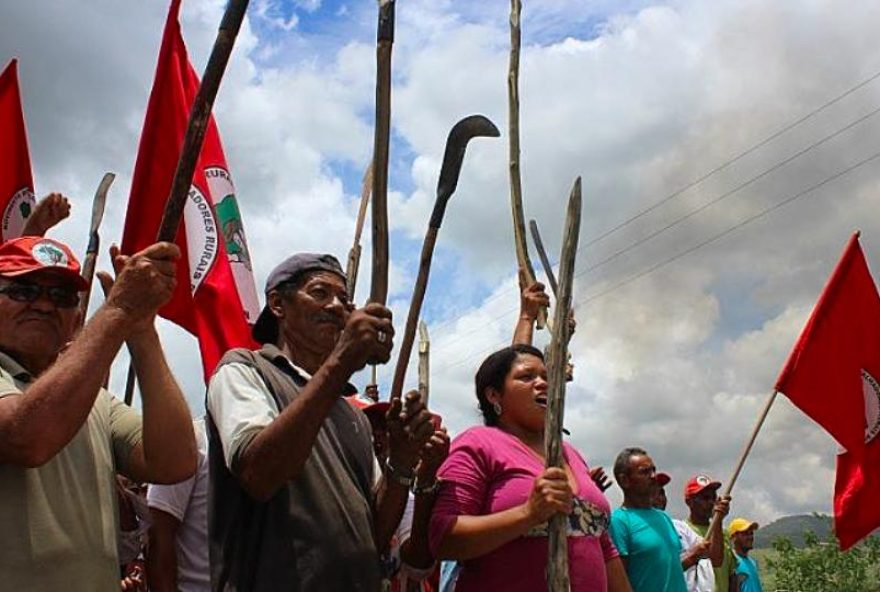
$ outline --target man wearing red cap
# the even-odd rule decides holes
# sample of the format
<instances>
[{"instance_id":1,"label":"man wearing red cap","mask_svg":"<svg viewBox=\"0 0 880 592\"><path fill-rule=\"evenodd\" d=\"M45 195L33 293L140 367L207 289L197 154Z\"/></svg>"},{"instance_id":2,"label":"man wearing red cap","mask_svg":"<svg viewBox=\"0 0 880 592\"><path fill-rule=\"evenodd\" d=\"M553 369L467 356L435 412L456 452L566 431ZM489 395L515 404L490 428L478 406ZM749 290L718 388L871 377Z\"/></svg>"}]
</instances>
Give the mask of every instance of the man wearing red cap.
<instances>
[{"instance_id":1,"label":"man wearing red cap","mask_svg":"<svg viewBox=\"0 0 880 592\"><path fill-rule=\"evenodd\" d=\"M684 492L685 502L690 511L689 519L683 521L675 519L674 523L683 547L682 561L689 592L725 592L738 590L733 575L733 558L723 533L722 526L723 519L729 511L730 496L719 498L717 492L721 483L701 474L693 477L685 484ZM709 533L709 528L712 517L715 512L720 513L720 517L715 523L713 531Z\"/></svg>"},{"instance_id":2,"label":"man wearing red cap","mask_svg":"<svg viewBox=\"0 0 880 592\"><path fill-rule=\"evenodd\" d=\"M0 530L9 543L0 556L1 585L8 590L110 590L119 588L116 542L117 530L114 484L116 471L138 481L173 482L187 478L195 468L195 446L188 407L165 361L154 325L156 311L172 294L178 248L162 242L128 258L111 249L118 278L115 283L105 273L102 279L110 289L106 301L74 339L79 323L79 293L89 288L69 247L50 239L28 236L0 244ZM144 420L100 387L113 360L124 341L131 351L143 397Z\"/></svg>"}]
</instances>

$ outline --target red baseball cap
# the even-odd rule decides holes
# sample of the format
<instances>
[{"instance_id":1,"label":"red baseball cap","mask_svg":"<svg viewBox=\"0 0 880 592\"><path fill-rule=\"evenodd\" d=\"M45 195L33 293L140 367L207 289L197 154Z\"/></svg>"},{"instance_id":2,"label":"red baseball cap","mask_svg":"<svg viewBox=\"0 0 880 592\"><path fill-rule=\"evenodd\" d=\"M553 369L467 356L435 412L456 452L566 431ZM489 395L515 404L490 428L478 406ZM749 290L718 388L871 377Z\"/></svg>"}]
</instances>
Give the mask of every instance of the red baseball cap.
<instances>
[{"instance_id":1,"label":"red baseball cap","mask_svg":"<svg viewBox=\"0 0 880 592\"><path fill-rule=\"evenodd\" d=\"M671 480L671 476L664 472L659 472L655 474L655 480L660 487L665 487Z\"/></svg>"},{"instance_id":2,"label":"red baseball cap","mask_svg":"<svg viewBox=\"0 0 880 592\"><path fill-rule=\"evenodd\" d=\"M698 494L706 489L711 489L718 490L721 486L721 482L713 480L704 474L699 474L688 480L684 489L684 496L686 500L693 496Z\"/></svg>"},{"instance_id":3,"label":"red baseball cap","mask_svg":"<svg viewBox=\"0 0 880 592\"><path fill-rule=\"evenodd\" d=\"M0 246L0 276L11 278L24 276L28 274L40 271L53 273L73 283L79 291L85 291L90 287L85 279L81 276L79 263L69 247L55 240L38 236L26 236L7 241Z\"/></svg>"}]
</instances>

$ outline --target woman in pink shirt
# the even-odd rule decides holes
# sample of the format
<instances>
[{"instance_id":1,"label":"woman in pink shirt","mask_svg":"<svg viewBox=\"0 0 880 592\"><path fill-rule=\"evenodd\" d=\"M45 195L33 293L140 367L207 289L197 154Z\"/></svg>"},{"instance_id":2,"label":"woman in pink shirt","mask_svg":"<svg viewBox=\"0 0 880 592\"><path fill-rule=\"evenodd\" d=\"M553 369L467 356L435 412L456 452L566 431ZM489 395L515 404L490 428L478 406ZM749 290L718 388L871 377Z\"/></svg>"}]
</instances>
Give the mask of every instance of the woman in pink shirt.
<instances>
[{"instance_id":1,"label":"woman in pink shirt","mask_svg":"<svg viewBox=\"0 0 880 592\"><path fill-rule=\"evenodd\" d=\"M517 344L494 353L483 362L475 377L477 396L486 425L467 430L454 440L448 457L438 473L442 483L431 520L431 545L437 558L459 561L462 567L455 592L487 591L528 592L546 590L545 572L548 558L547 520L558 512L568 516L569 566L572 592L630 592L622 564L608 533L611 506L590 476L586 462L572 446L564 444L565 469L545 469L544 448L544 427L547 393L546 371L541 351L529 345Z\"/></svg>"}]
</instances>

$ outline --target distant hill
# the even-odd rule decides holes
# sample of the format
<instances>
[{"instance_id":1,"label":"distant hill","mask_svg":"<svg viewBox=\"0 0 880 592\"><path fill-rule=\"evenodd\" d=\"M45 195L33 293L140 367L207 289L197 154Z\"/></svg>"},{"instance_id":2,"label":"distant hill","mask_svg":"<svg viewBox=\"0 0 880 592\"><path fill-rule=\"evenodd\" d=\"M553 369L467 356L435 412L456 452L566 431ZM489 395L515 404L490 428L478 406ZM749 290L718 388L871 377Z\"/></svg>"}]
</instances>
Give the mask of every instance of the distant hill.
<instances>
[{"instance_id":1,"label":"distant hill","mask_svg":"<svg viewBox=\"0 0 880 592\"><path fill-rule=\"evenodd\" d=\"M831 516L816 514L814 515L796 515L783 517L767 525L761 525L755 534L755 548L770 548L774 539L781 537L789 538L795 546L802 546L804 542L804 531L811 531L822 540L827 540L831 533L832 521Z\"/></svg>"}]
</instances>

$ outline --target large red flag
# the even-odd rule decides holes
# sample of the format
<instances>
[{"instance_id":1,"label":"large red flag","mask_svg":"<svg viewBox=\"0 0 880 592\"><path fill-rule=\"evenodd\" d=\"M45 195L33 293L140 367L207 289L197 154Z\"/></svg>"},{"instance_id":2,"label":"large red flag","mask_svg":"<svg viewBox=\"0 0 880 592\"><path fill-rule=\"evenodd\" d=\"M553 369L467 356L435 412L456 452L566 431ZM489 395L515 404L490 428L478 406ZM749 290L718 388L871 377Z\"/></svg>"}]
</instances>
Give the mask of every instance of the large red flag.
<instances>
[{"instance_id":1,"label":"large red flag","mask_svg":"<svg viewBox=\"0 0 880 592\"><path fill-rule=\"evenodd\" d=\"M211 117L176 241L184 254L178 268L178 285L172 299L160 312L162 316L186 329L199 339L205 378L209 378L220 357L231 347L253 347L249 326L258 318L259 310L248 249L231 179L215 122ZM198 76L189 62L178 20L180 0L172 0L165 28L153 87L151 92L134 173L122 244L122 252L130 254L147 246L155 241L182 146L191 106L199 86Z\"/></svg>"},{"instance_id":2,"label":"large red flag","mask_svg":"<svg viewBox=\"0 0 880 592\"><path fill-rule=\"evenodd\" d=\"M0 240L5 241L20 236L26 220L32 212L35 202L34 190L25 125L17 74L17 60L13 59L0 76L0 156L0 211L2 215L0 222Z\"/></svg>"},{"instance_id":3,"label":"large red flag","mask_svg":"<svg viewBox=\"0 0 880 592\"><path fill-rule=\"evenodd\" d=\"M876 437L880 431L880 342L880 297L860 247L857 232L850 240L842 256L777 381L776 388L830 433L846 449L838 455L834 501L835 531L842 548L847 548L880 526L880 444Z\"/></svg>"}]
</instances>

